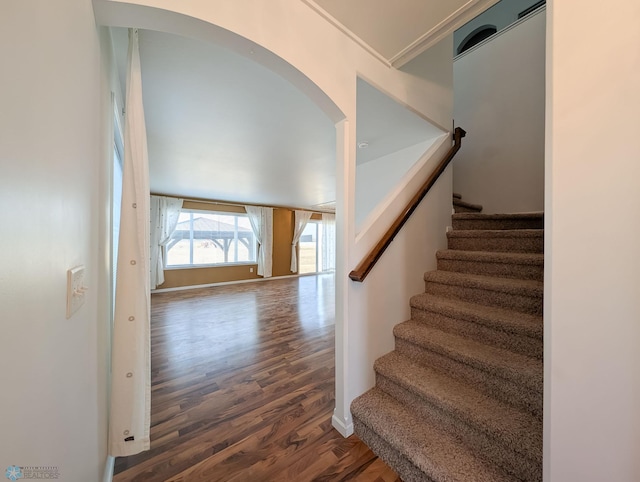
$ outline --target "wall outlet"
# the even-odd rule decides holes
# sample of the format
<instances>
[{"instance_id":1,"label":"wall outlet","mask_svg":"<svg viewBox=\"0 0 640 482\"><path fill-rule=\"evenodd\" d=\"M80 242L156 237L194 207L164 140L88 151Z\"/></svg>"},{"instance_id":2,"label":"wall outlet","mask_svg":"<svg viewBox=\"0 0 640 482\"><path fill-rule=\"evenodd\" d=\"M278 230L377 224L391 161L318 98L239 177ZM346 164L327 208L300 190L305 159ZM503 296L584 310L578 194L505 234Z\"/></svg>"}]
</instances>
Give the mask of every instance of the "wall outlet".
<instances>
[{"instance_id":1,"label":"wall outlet","mask_svg":"<svg viewBox=\"0 0 640 482\"><path fill-rule=\"evenodd\" d=\"M78 266L67 271L67 311L66 318L68 319L84 304L85 298L85 293L88 289L85 285L85 266Z\"/></svg>"},{"instance_id":2,"label":"wall outlet","mask_svg":"<svg viewBox=\"0 0 640 482\"><path fill-rule=\"evenodd\" d=\"M252 267L250 267L250 273L253 273L254 272L254 268Z\"/></svg>"}]
</instances>

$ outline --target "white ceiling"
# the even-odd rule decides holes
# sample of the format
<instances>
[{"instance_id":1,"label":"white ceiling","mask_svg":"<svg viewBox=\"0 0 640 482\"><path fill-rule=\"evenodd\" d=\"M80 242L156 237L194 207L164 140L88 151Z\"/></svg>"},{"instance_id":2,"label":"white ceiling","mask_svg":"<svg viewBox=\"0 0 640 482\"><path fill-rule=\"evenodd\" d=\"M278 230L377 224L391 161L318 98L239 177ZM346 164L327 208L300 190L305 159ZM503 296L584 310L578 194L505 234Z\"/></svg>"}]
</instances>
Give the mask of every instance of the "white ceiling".
<instances>
[{"instance_id":1,"label":"white ceiling","mask_svg":"<svg viewBox=\"0 0 640 482\"><path fill-rule=\"evenodd\" d=\"M250 59L219 46L166 33L140 30L140 51L152 192L177 196L280 206L311 207L315 206L330 207L335 200L335 129L332 121L303 93L282 77ZM357 137L369 143L369 148L358 152L358 163L365 162L436 136L442 132L360 79L357 100ZM113 28L114 47L124 93L128 37L126 29Z\"/></svg>"},{"instance_id":2,"label":"white ceiling","mask_svg":"<svg viewBox=\"0 0 640 482\"><path fill-rule=\"evenodd\" d=\"M152 192L190 197L275 205L310 206L335 200L335 127L321 110L289 82L256 62L214 45L169 34L150 31L140 31L140 51ZM126 71L127 31L115 28L115 44L121 73Z\"/></svg>"}]
</instances>

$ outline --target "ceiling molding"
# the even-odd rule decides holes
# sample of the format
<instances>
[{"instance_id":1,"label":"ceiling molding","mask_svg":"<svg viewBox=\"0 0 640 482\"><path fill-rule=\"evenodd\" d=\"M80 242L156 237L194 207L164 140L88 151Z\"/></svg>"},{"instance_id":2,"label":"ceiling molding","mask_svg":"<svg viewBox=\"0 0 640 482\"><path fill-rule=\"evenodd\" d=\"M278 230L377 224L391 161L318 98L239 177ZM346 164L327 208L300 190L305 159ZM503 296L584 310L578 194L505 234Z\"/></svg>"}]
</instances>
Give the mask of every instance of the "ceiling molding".
<instances>
[{"instance_id":1,"label":"ceiling molding","mask_svg":"<svg viewBox=\"0 0 640 482\"><path fill-rule=\"evenodd\" d=\"M363 40L352 31L330 14L313 0L302 0L302 2L309 6L313 10L339 30L357 44L387 67L392 68L392 63L366 42Z\"/></svg>"},{"instance_id":2,"label":"ceiling molding","mask_svg":"<svg viewBox=\"0 0 640 482\"><path fill-rule=\"evenodd\" d=\"M398 69L410 61L423 52L437 43L456 29L475 17L498 2L500 0L471 0L437 25L417 39L389 60L391 66Z\"/></svg>"},{"instance_id":3,"label":"ceiling molding","mask_svg":"<svg viewBox=\"0 0 640 482\"><path fill-rule=\"evenodd\" d=\"M336 201L331 201L327 202L321 203L311 206L313 208L315 208L324 213L335 213L336 209Z\"/></svg>"}]
</instances>

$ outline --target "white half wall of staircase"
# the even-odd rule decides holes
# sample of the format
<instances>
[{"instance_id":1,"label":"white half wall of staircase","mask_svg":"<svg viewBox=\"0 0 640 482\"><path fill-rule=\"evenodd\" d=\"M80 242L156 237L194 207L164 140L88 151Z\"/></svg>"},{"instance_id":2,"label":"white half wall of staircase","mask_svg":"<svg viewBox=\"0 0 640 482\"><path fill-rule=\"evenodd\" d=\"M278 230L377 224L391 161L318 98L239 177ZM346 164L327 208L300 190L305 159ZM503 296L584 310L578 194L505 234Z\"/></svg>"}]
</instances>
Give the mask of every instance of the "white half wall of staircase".
<instances>
[{"instance_id":1,"label":"white half wall of staircase","mask_svg":"<svg viewBox=\"0 0 640 482\"><path fill-rule=\"evenodd\" d=\"M604 481L631 482L640 480L640 270L640 139L638 135L640 102L640 2L624 0L595 1L580 2L580 9L572 2L551 2L548 8L546 185L545 216L545 291L544 295L545 341L545 429L544 444L545 482L567 481L596 482Z\"/></svg>"},{"instance_id":2,"label":"white half wall of staircase","mask_svg":"<svg viewBox=\"0 0 640 482\"><path fill-rule=\"evenodd\" d=\"M545 38L546 10L542 9L526 19L499 33L493 38L454 59L454 122L468 132L462 148L453 162L453 177L454 191L463 195L463 200L482 205L484 213L506 213L542 211L544 207L544 129L545 103Z\"/></svg>"}]
</instances>

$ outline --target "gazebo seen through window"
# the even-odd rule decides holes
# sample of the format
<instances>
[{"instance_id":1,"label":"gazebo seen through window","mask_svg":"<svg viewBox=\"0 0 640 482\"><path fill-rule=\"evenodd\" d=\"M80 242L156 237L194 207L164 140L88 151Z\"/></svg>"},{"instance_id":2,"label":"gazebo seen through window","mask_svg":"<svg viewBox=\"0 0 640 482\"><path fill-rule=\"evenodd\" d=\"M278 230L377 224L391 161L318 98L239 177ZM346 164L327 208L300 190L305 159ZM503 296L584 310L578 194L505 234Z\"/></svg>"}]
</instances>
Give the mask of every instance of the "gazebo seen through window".
<instances>
[{"instance_id":1,"label":"gazebo seen through window","mask_svg":"<svg viewBox=\"0 0 640 482\"><path fill-rule=\"evenodd\" d=\"M256 261L256 241L248 217L242 214L201 211L182 211L175 231L166 246L167 260L166 264L168 267L200 265L214 265L240 263L251 263Z\"/></svg>"}]
</instances>

